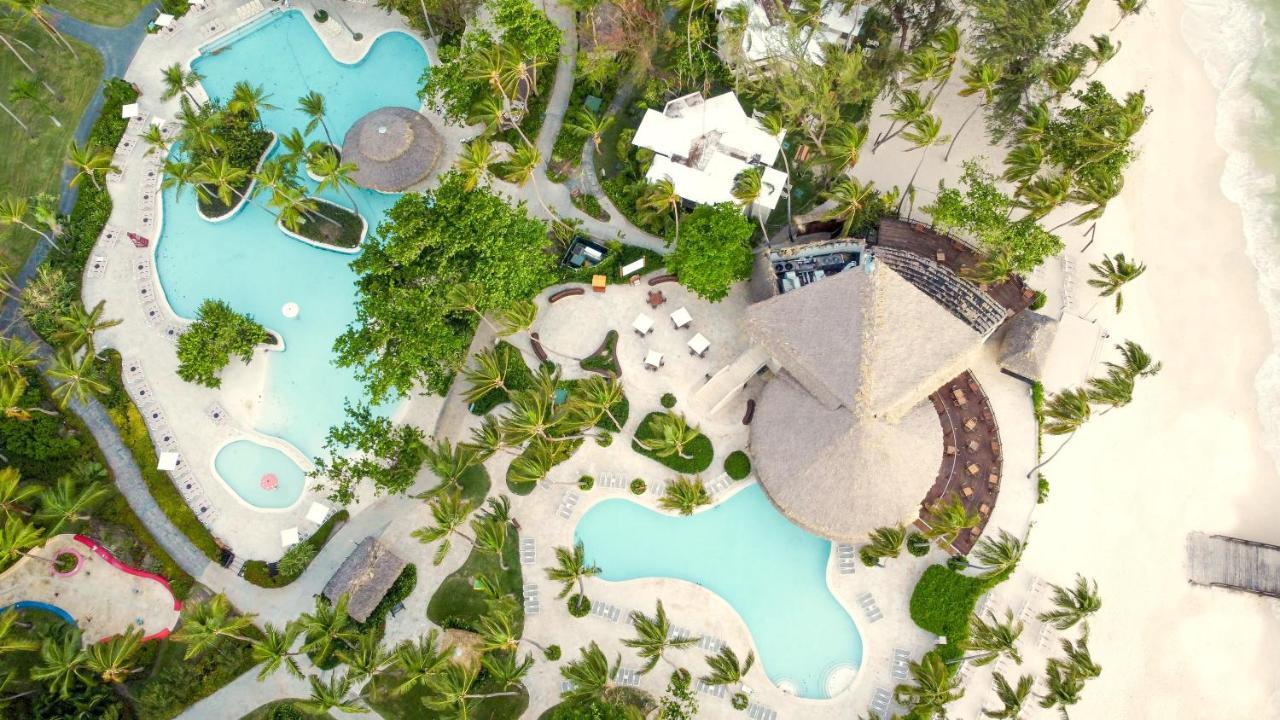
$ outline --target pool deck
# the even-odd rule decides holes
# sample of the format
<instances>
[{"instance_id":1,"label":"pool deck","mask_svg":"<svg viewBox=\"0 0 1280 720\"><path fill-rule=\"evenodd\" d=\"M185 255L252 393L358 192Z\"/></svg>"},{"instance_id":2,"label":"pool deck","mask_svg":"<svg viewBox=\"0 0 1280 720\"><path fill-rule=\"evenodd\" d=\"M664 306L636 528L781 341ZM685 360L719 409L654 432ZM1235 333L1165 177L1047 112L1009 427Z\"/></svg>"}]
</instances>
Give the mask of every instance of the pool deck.
<instances>
[{"instance_id":1,"label":"pool deck","mask_svg":"<svg viewBox=\"0 0 1280 720\"><path fill-rule=\"evenodd\" d=\"M165 637L177 625L181 606L162 579L121 563L90 539L70 534L61 534L51 538L31 556L23 557L0 576L0 608L24 601L33 601L55 606L70 614L82 632L86 643L99 641L124 632L132 627L141 628L145 637ZM82 559L77 569L66 576L57 575L49 561L66 552L73 552Z\"/></svg>"}]
</instances>

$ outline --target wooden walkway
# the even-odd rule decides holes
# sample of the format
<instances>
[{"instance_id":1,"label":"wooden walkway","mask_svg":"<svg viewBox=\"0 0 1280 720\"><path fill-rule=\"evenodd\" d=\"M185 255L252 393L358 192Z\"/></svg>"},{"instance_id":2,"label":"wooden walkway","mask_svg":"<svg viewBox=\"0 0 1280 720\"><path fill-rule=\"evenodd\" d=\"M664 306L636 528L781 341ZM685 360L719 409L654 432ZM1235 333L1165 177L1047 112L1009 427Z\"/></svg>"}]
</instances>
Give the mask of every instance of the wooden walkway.
<instances>
[{"instance_id":1,"label":"wooden walkway","mask_svg":"<svg viewBox=\"0 0 1280 720\"><path fill-rule=\"evenodd\" d=\"M924 224L886 218L880 221L877 230L868 241L869 245L903 250L939 263L960 276L979 263L981 257L973 247L959 240L933 230ZM984 287L984 291L1008 310L1009 317L1027 308L1034 296L1034 291L1028 289L1020 278L1015 276L1003 283Z\"/></svg>"},{"instance_id":2,"label":"wooden walkway","mask_svg":"<svg viewBox=\"0 0 1280 720\"><path fill-rule=\"evenodd\" d=\"M971 372L966 371L929 396L943 429L943 446L942 461L936 480L921 504L921 522L927 526L926 509L939 500L959 496L968 511L979 515L981 519L978 526L960 535L951 545L960 554L967 554L980 538L998 498L1002 468L1002 455L999 430L987 396ZM956 391L963 393L965 400L963 405L958 403Z\"/></svg>"},{"instance_id":3,"label":"wooden walkway","mask_svg":"<svg viewBox=\"0 0 1280 720\"><path fill-rule=\"evenodd\" d=\"M1188 580L1193 584L1227 588L1269 597L1280 598L1280 547L1226 536L1193 532L1188 535L1186 547Z\"/></svg>"}]
</instances>

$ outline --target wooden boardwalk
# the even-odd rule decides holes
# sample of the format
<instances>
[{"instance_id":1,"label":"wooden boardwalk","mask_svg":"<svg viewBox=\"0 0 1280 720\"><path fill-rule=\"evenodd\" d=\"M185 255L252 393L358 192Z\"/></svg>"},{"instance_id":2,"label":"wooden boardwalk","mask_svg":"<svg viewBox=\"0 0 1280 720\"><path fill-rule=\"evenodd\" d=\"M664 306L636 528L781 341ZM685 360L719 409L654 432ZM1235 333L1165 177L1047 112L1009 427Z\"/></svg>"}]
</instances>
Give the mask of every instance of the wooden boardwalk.
<instances>
[{"instance_id":1,"label":"wooden boardwalk","mask_svg":"<svg viewBox=\"0 0 1280 720\"><path fill-rule=\"evenodd\" d=\"M1280 547L1221 535L1209 535L1197 532L1188 534L1186 547L1188 580L1194 584L1232 589L1280 599Z\"/></svg>"}]
</instances>

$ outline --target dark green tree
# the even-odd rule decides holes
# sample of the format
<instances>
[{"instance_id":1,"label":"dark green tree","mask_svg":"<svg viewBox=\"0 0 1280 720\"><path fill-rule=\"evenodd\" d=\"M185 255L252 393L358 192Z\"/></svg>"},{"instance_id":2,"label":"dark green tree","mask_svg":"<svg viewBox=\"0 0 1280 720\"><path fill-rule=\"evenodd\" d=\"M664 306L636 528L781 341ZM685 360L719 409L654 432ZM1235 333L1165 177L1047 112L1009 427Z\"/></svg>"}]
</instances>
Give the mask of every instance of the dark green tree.
<instances>
[{"instance_id":1,"label":"dark green tree","mask_svg":"<svg viewBox=\"0 0 1280 720\"><path fill-rule=\"evenodd\" d=\"M177 353L179 364L178 375L184 380L215 388L220 386L219 372L229 364L233 355L247 363L252 359L254 347L269 340L270 336L262 325L248 315L236 312L223 300L206 299L198 308L196 321L179 337Z\"/></svg>"},{"instance_id":2,"label":"dark green tree","mask_svg":"<svg viewBox=\"0 0 1280 720\"><path fill-rule=\"evenodd\" d=\"M732 284L750 278L753 257L749 241L753 231L752 225L740 209L729 203L699 207L685 219L674 252L668 257L668 267L678 276L681 283L706 300L718 301L726 297Z\"/></svg>"}]
</instances>

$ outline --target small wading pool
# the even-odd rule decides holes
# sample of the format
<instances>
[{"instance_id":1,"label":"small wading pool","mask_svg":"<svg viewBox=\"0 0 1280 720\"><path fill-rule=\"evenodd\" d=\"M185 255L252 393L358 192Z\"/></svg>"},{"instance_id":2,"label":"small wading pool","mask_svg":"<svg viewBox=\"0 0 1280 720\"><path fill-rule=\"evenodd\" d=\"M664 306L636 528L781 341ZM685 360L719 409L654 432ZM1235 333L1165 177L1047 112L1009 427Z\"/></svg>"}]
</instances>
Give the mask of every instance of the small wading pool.
<instances>
[{"instance_id":1,"label":"small wading pool","mask_svg":"<svg viewBox=\"0 0 1280 720\"><path fill-rule=\"evenodd\" d=\"M256 507L270 509L280 509L292 506L301 495L306 483L306 476L293 460L279 450L246 440L236 440L224 446L215 456L215 468L225 483L243 500Z\"/></svg>"},{"instance_id":2,"label":"small wading pool","mask_svg":"<svg viewBox=\"0 0 1280 720\"><path fill-rule=\"evenodd\" d=\"M588 559L600 566L604 580L621 581L642 578L667 577L693 582L713 591L731 605L748 627L767 675L776 684L802 697L824 699L844 688L862 661L862 640L852 620L827 587L826 574L831 544L791 524L774 508L758 485L751 485L717 507L686 518L657 513L627 499L609 499L591 508L578 524L575 537L584 543ZM697 617L676 617L673 623L698 631ZM653 607L627 607L651 615ZM741 658L748 648L733 647Z\"/></svg>"}]
</instances>

